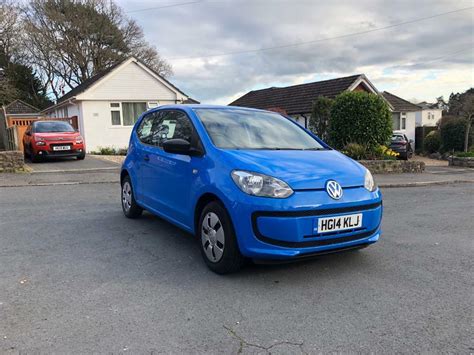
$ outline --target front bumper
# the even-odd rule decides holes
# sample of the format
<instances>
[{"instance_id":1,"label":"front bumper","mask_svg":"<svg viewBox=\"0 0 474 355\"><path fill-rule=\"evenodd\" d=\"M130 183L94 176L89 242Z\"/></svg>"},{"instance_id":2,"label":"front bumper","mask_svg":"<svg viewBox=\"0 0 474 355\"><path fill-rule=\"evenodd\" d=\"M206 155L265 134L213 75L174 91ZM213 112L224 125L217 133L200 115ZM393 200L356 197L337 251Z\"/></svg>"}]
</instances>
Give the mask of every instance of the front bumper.
<instances>
[{"instance_id":1,"label":"front bumper","mask_svg":"<svg viewBox=\"0 0 474 355\"><path fill-rule=\"evenodd\" d=\"M330 198L325 190L297 191L289 198L280 200L247 196L233 206L230 210L240 249L244 256L258 259L294 259L367 245L376 242L379 238L381 233L380 226L382 215L382 197L378 189L374 192L369 192L363 187L345 188L343 198L337 201ZM318 234L317 227L318 218L336 216L344 216L357 213L362 213L362 225L354 229Z\"/></svg>"},{"instance_id":2,"label":"front bumper","mask_svg":"<svg viewBox=\"0 0 474 355\"><path fill-rule=\"evenodd\" d=\"M79 144L71 142L64 142L58 141L60 142L48 142L44 145L35 145L33 149L33 154L43 157L76 157L85 154L85 148L83 144ZM54 146L61 146L61 145L71 147L67 150L54 150Z\"/></svg>"}]
</instances>

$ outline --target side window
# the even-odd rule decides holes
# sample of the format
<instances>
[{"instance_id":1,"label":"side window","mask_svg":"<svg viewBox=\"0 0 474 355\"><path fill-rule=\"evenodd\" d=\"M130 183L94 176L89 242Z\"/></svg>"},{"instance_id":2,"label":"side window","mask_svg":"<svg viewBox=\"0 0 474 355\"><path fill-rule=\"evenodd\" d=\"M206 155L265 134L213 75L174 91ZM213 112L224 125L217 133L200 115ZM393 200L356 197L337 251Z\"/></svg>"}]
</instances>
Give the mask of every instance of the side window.
<instances>
[{"instance_id":1,"label":"side window","mask_svg":"<svg viewBox=\"0 0 474 355\"><path fill-rule=\"evenodd\" d=\"M152 145L156 145L154 136L154 132L159 124L161 115L159 112L154 112L145 116L137 129L137 133L138 137L143 143Z\"/></svg>"},{"instance_id":2,"label":"side window","mask_svg":"<svg viewBox=\"0 0 474 355\"><path fill-rule=\"evenodd\" d=\"M192 143L194 129L191 122L185 113L178 111L170 111L160 111L149 114L143 118L137 130L138 138L144 143L161 147L164 141L177 138L184 139Z\"/></svg>"},{"instance_id":3,"label":"side window","mask_svg":"<svg viewBox=\"0 0 474 355\"><path fill-rule=\"evenodd\" d=\"M187 116L184 112L178 111L164 111L161 123L161 129L163 141L167 139L183 139L191 142L193 135L193 128L192 124Z\"/></svg>"}]
</instances>

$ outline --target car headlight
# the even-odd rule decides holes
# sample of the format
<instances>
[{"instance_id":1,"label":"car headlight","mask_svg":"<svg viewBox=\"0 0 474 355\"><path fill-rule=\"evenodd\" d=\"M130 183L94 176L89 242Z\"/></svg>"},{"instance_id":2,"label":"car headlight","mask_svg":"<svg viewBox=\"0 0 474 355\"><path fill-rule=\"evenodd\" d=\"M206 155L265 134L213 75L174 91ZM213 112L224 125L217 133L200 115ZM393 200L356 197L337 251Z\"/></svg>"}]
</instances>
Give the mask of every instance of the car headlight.
<instances>
[{"instance_id":1,"label":"car headlight","mask_svg":"<svg viewBox=\"0 0 474 355\"><path fill-rule=\"evenodd\" d=\"M77 136L76 139L76 144L82 144L83 142L83 137L81 136Z\"/></svg>"},{"instance_id":2,"label":"car headlight","mask_svg":"<svg viewBox=\"0 0 474 355\"><path fill-rule=\"evenodd\" d=\"M233 180L242 191L250 195L275 198L285 198L293 194L293 190L283 181L273 177L262 174L245 171L235 170L230 174Z\"/></svg>"},{"instance_id":3,"label":"car headlight","mask_svg":"<svg viewBox=\"0 0 474 355\"><path fill-rule=\"evenodd\" d=\"M369 191L371 192L375 191L376 187L376 185L372 175L370 171L367 168L365 175L364 183L364 187Z\"/></svg>"}]
</instances>

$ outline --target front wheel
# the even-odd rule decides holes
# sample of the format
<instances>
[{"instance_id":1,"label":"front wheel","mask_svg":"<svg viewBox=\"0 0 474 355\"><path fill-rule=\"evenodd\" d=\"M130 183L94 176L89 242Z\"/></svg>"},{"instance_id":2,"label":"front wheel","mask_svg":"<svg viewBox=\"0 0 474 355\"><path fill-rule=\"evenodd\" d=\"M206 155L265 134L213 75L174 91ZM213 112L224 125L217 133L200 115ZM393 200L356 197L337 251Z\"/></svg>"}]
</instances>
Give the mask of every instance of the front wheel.
<instances>
[{"instance_id":1,"label":"front wheel","mask_svg":"<svg viewBox=\"0 0 474 355\"><path fill-rule=\"evenodd\" d=\"M244 259L240 252L231 220L225 208L219 203L214 201L208 204L201 213L197 232L200 239L200 247L203 258L208 267L213 271L219 274L225 274L238 271L244 263Z\"/></svg>"},{"instance_id":2,"label":"front wheel","mask_svg":"<svg viewBox=\"0 0 474 355\"><path fill-rule=\"evenodd\" d=\"M83 153L79 154L77 157L76 156L77 160L84 160L85 158L85 153Z\"/></svg>"},{"instance_id":3,"label":"front wheel","mask_svg":"<svg viewBox=\"0 0 474 355\"><path fill-rule=\"evenodd\" d=\"M128 218L137 218L142 214L143 210L137 203L134 196L131 180L129 176L126 176L122 182L121 195L122 203L122 207L124 215Z\"/></svg>"}]
</instances>

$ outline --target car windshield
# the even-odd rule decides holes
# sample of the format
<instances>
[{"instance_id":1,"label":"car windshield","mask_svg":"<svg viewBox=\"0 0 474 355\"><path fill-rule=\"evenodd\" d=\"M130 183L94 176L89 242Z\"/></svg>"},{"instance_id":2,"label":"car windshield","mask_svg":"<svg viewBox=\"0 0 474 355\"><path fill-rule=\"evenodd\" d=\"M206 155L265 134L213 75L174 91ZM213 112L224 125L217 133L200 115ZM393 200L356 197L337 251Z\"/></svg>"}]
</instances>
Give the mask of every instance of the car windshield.
<instances>
[{"instance_id":1,"label":"car windshield","mask_svg":"<svg viewBox=\"0 0 474 355\"><path fill-rule=\"evenodd\" d=\"M325 148L309 134L288 119L277 113L266 112L238 109L217 109L199 108L194 110L204 125L215 146L226 149L299 150L324 150Z\"/></svg>"},{"instance_id":2,"label":"car windshield","mask_svg":"<svg viewBox=\"0 0 474 355\"><path fill-rule=\"evenodd\" d=\"M34 129L35 133L45 133L66 132L72 132L76 131L74 129L69 123L61 121L47 121L43 122L36 122L34 126Z\"/></svg>"}]
</instances>

